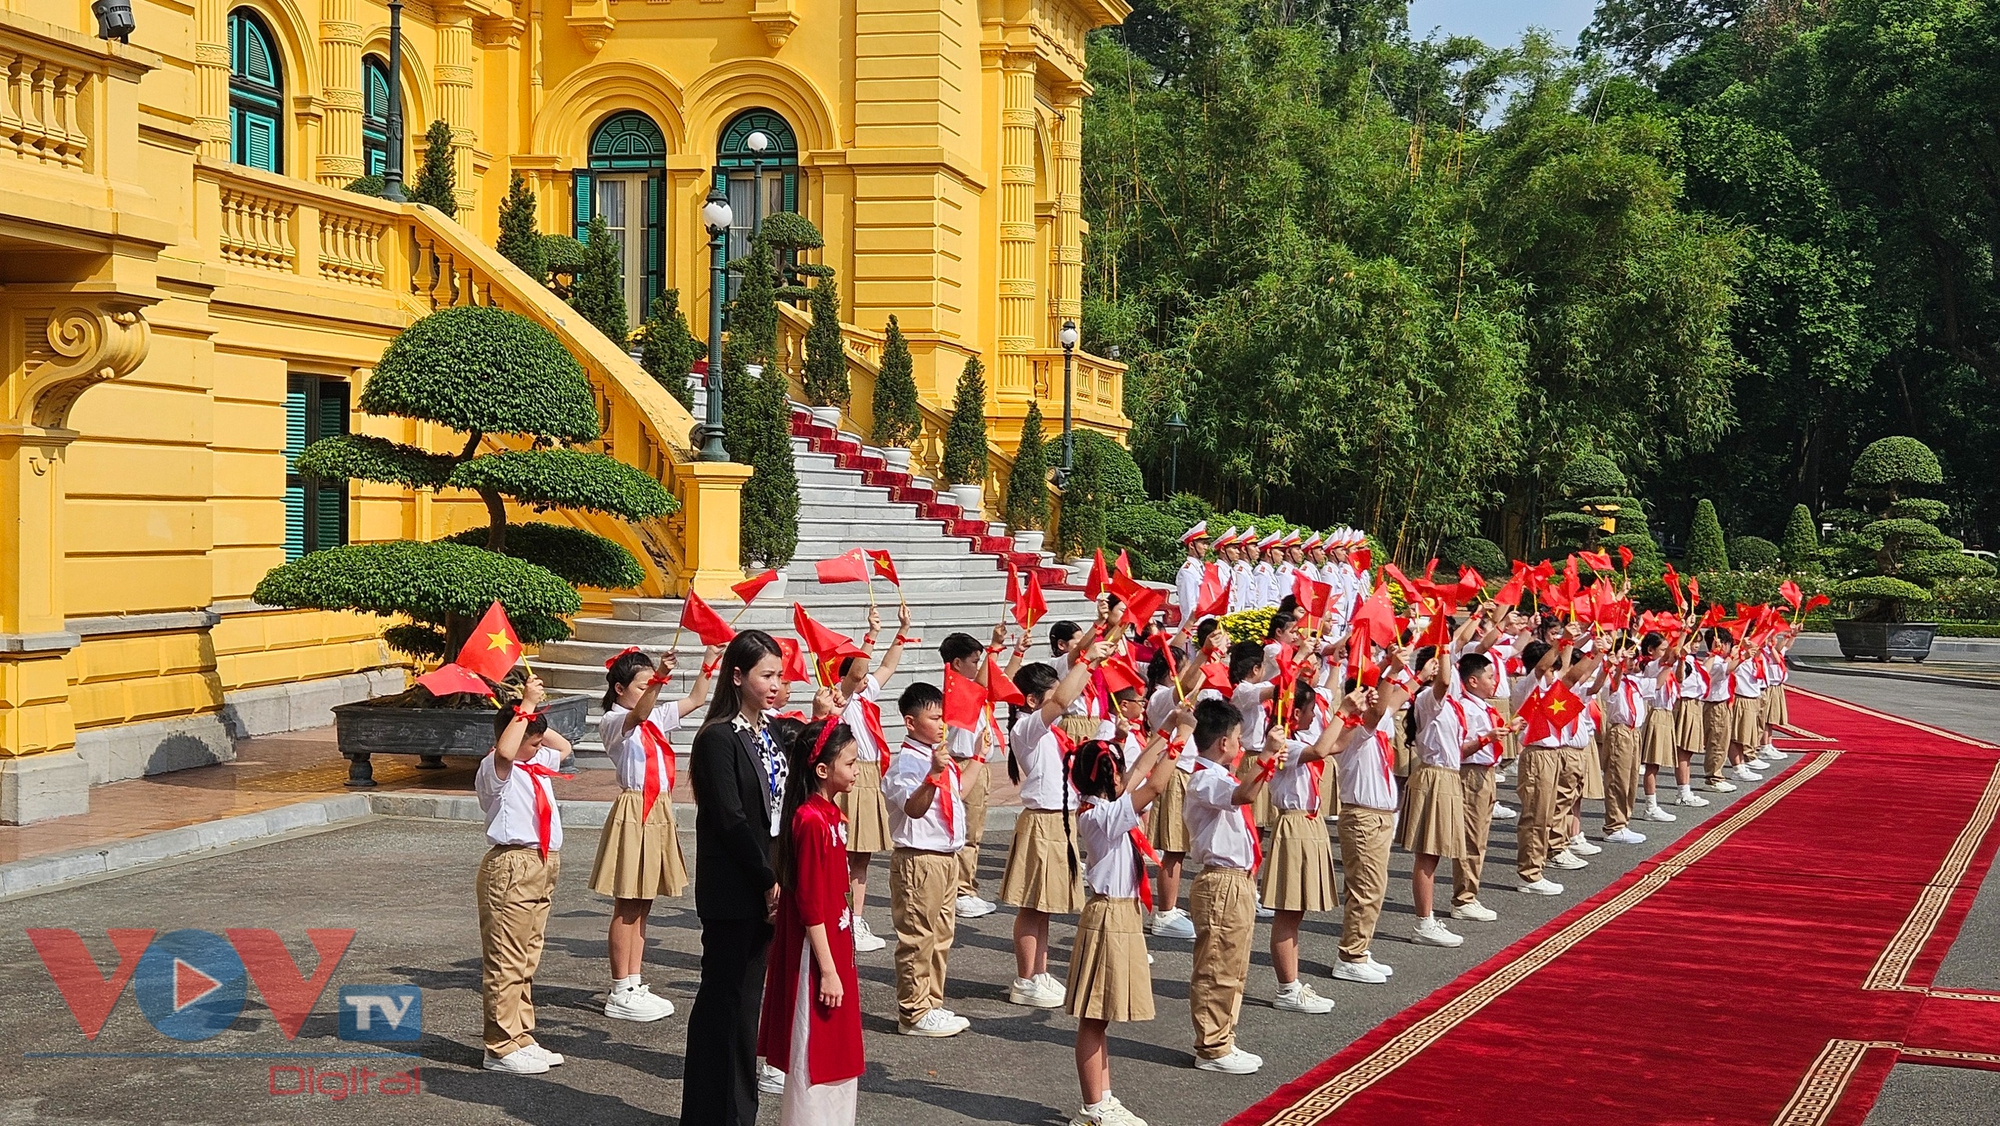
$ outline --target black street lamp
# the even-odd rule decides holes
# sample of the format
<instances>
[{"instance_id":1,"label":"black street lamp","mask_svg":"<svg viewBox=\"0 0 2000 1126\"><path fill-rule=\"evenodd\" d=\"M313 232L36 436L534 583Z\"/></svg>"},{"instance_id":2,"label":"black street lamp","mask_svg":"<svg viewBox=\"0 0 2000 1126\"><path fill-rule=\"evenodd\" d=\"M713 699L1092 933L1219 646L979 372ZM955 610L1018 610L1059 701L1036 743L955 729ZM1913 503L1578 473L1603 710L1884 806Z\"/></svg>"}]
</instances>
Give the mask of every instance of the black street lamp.
<instances>
[{"instance_id":1,"label":"black street lamp","mask_svg":"<svg viewBox=\"0 0 2000 1126\"><path fill-rule=\"evenodd\" d=\"M702 219L711 236L711 304L709 322L709 348L702 447L697 459L704 461L729 461L729 455L724 445L722 393L722 352L723 306L726 283L726 242L733 215L727 196L725 175L718 168L702 211Z\"/></svg>"},{"instance_id":2,"label":"black street lamp","mask_svg":"<svg viewBox=\"0 0 2000 1126\"><path fill-rule=\"evenodd\" d=\"M404 133L401 90L402 48L401 23L403 0L389 0L389 32L388 99L386 131L386 147L382 194L383 198L395 202L407 202L407 196L403 187L403 165Z\"/></svg>"},{"instance_id":3,"label":"black street lamp","mask_svg":"<svg viewBox=\"0 0 2000 1126\"><path fill-rule=\"evenodd\" d=\"M1063 416L1063 459L1057 482L1059 487L1065 487L1074 467L1072 388L1075 346L1078 340L1078 332L1073 319L1065 319L1058 337L1064 353Z\"/></svg>"},{"instance_id":4,"label":"black street lamp","mask_svg":"<svg viewBox=\"0 0 2000 1126\"><path fill-rule=\"evenodd\" d=\"M770 143L769 136L760 130L751 133L745 140L745 146L752 155L753 176L751 196L752 212L751 239L755 238L761 226L761 205L764 188L762 179L763 155Z\"/></svg>"},{"instance_id":5,"label":"black street lamp","mask_svg":"<svg viewBox=\"0 0 2000 1126\"><path fill-rule=\"evenodd\" d=\"M1176 410L1164 424L1171 436L1171 454L1167 496L1170 500L1177 491L1177 467L1180 444L1188 426L1179 410Z\"/></svg>"}]
</instances>

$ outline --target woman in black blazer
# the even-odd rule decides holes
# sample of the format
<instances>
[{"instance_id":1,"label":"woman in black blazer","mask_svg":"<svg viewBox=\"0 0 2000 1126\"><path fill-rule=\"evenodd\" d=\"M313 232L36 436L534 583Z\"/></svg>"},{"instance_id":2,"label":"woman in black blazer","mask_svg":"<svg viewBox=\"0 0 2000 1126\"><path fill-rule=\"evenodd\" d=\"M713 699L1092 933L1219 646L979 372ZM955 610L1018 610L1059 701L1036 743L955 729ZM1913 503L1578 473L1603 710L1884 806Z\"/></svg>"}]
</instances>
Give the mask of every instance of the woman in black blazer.
<instances>
[{"instance_id":1,"label":"woman in black blazer","mask_svg":"<svg viewBox=\"0 0 2000 1126\"><path fill-rule=\"evenodd\" d=\"M775 833L786 785L787 752L765 715L783 695L783 661L779 645L764 631L747 630L734 637L722 660L713 705L691 748L691 781L697 805L695 903L702 926L702 977L689 1019L681 1122L693 1126L754 1126L758 1116L756 1039L769 944L779 891L774 865Z\"/></svg>"}]
</instances>

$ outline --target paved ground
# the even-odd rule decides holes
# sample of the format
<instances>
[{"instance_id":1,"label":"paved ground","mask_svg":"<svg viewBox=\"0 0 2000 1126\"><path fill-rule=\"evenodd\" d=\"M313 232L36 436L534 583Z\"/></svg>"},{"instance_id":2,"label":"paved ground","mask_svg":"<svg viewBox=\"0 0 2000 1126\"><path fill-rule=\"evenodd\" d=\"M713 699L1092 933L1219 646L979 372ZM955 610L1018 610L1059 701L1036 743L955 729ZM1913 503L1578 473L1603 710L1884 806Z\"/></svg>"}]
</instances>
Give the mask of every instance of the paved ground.
<instances>
[{"instance_id":1,"label":"paved ground","mask_svg":"<svg viewBox=\"0 0 2000 1126\"><path fill-rule=\"evenodd\" d=\"M583 887L595 834L578 833L560 889L539 991L545 1041L572 1060L548 1078L503 1078L478 1072L477 932L470 900L471 867L482 846L478 826L382 819L0 904L0 1040L25 1056L0 1072L0 1123L214 1123L408 1121L416 1114L441 1124L519 1121L562 1125L669 1119L677 1112L686 1012L645 1027L603 1018L605 903ZM1256 954L1241 1041L1269 1061L1261 1075L1231 1079L1191 1070L1185 1002L1189 944L1155 943L1159 1020L1115 1029L1114 1066L1120 1096L1159 1126L1218 1123L1706 820L1685 816L1638 848L1606 850L1586 872L1568 874L1574 894L1550 901L1497 890L1486 898L1504 917L1485 928L1463 923L1468 945L1452 952L1408 945L1408 856L1395 856L1390 908L1375 953L1400 971L1388 987L1335 986L1325 978L1338 920L1309 920L1304 944L1308 979L1340 1004L1334 1015L1311 1019L1272 1011L1268 955ZM1069 1018L1008 1007L1011 914L967 924L953 953L950 1004L974 1021L974 1032L947 1042L912 1040L893 1035L892 963L886 952L862 957L870 1071L863 1081L863 1123L1057 1122L1075 1107ZM296 1041L286 1041L253 986L243 1018L215 1040L182 1044L148 1026L128 986L96 1040L85 1040L24 932L36 926L77 929L102 968L116 963L105 929L273 927L296 953L307 951L306 927L355 927L358 936ZM349 1053L373 1049L334 1037L337 988L387 982L423 988L425 1033L412 1058L280 1058L285 1053ZM1996 1095L1989 1076L1943 1068L1899 1067L1871 1124L1989 1122ZM2000 738L2000 719L1981 690L1801 675L1800 684L1990 738ZM680 905L656 910L648 976L658 992L685 1003L697 976L695 923ZM1956 985L1993 988L2000 933L2000 885L1990 879L1941 977ZM305 1066L347 1077L362 1066L379 1074L421 1068L422 1096L273 1094L296 1087ZM1502 876L1513 851L1512 827L1502 826L1494 843ZM45 1053L129 1053L138 1058L48 1058ZM884 875L869 916L885 930ZM239 1056L141 1058L177 1050ZM1056 927L1056 950L1067 951L1068 928Z\"/></svg>"}]
</instances>

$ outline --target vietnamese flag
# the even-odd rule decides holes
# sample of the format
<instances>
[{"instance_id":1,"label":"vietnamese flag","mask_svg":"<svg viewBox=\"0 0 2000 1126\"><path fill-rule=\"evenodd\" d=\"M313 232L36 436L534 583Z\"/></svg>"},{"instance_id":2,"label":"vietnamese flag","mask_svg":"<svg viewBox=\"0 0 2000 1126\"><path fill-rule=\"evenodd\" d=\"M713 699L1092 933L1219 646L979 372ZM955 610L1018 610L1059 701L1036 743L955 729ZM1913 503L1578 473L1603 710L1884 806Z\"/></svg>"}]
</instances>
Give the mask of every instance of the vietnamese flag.
<instances>
[{"instance_id":1,"label":"vietnamese flag","mask_svg":"<svg viewBox=\"0 0 2000 1126\"><path fill-rule=\"evenodd\" d=\"M1484 578L1472 567L1462 567L1457 588L1457 597L1453 605L1475 601L1485 584Z\"/></svg>"},{"instance_id":2,"label":"vietnamese flag","mask_svg":"<svg viewBox=\"0 0 2000 1126\"><path fill-rule=\"evenodd\" d=\"M1304 571L1295 571L1293 582L1293 593L1299 609L1308 620L1316 620L1325 614L1331 595L1331 585L1308 578Z\"/></svg>"},{"instance_id":3,"label":"vietnamese flag","mask_svg":"<svg viewBox=\"0 0 2000 1126\"><path fill-rule=\"evenodd\" d=\"M1560 737L1565 730L1575 724L1583 712L1583 703L1563 681L1557 680L1546 689L1530 696L1520 712L1529 718L1523 739L1529 743L1537 743L1553 737Z\"/></svg>"},{"instance_id":4,"label":"vietnamese flag","mask_svg":"<svg viewBox=\"0 0 2000 1126\"><path fill-rule=\"evenodd\" d=\"M1014 603L1013 609L1014 617L1025 630L1030 630L1047 612L1048 606L1040 584L1038 573L1031 569L1025 586Z\"/></svg>"},{"instance_id":5,"label":"vietnamese flag","mask_svg":"<svg viewBox=\"0 0 2000 1126\"><path fill-rule=\"evenodd\" d=\"M1691 604L1698 604L1701 599L1699 579L1691 576L1686 579L1686 587Z\"/></svg>"},{"instance_id":6,"label":"vietnamese flag","mask_svg":"<svg viewBox=\"0 0 2000 1126\"><path fill-rule=\"evenodd\" d=\"M1495 596L1494 600L1496 604L1511 610L1517 609L1525 591L1522 576L1518 573L1503 584Z\"/></svg>"},{"instance_id":7,"label":"vietnamese flag","mask_svg":"<svg viewBox=\"0 0 2000 1126\"><path fill-rule=\"evenodd\" d=\"M1018 569L1010 558L1007 562L1007 581L1004 593L1005 603L1011 607L1016 605L1020 602L1022 589Z\"/></svg>"},{"instance_id":8,"label":"vietnamese flag","mask_svg":"<svg viewBox=\"0 0 2000 1126\"><path fill-rule=\"evenodd\" d=\"M867 582L870 577L870 567L868 557L861 548L855 548L832 558L819 561L815 564L817 580L823 584L831 584L851 582Z\"/></svg>"},{"instance_id":9,"label":"vietnamese flag","mask_svg":"<svg viewBox=\"0 0 2000 1126\"><path fill-rule=\"evenodd\" d=\"M1596 552L1586 551L1578 553L1583 562L1594 570L1607 572L1613 569L1609 554L1601 550Z\"/></svg>"},{"instance_id":10,"label":"vietnamese flag","mask_svg":"<svg viewBox=\"0 0 2000 1126\"><path fill-rule=\"evenodd\" d=\"M1633 560L1633 553L1629 547L1621 545L1616 549L1621 562L1621 568L1628 571Z\"/></svg>"},{"instance_id":11,"label":"vietnamese flag","mask_svg":"<svg viewBox=\"0 0 2000 1126\"><path fill-rule=\"evenodd\" d=\"M1114 573L1129 578L1133 577L1128 553L1125 549L1121 549L1114 565Z\"/></svg>"},{"instance_id":12,"label":"vietnamese flag","mask_svg":"<svg viewBox=\"0 0 2000 1126\"><path fill-rule=\"evenodd\" d=\"M829 667L842 658L867 655L850 639L813 620L802 604L794 603L794 628L806 648L812 651L821 674L823 684L830 684Z\"/></svg>"},{"instance_id":13,"label":"vietnamese flag","mask_svg":"<svg viewBox=\"0 0 2000 1126\"><path fill-rule=\"evenodd\" d=\"M986 669L987 678L986 689L988 703L995 705L1003 703L1019 706L1025 704L1025 696L1003 670L999 663L989 654Z\"/></svg>"},{"instance_id":14,"label":"vietnamese flag","mask_svg":"<svg viewBox=\"0 0 2000 1126\"><path fill-rule=\"evenodd\" d=\"M944 721L948 727L974 732L979 731L987 701L987 690L974 679L963 676L947 663L944 676Z\"/></svg>"},{"instance_id":15,"label":"vietnamese flag","mask_svg":"<svg viewBox=\"0 0 2000 1126\"><path fill-rule=\"evenodd\" d=\"M807 670L800 644L797 640L787 637L778 637L774 639L780 647L783 667L782 676L787 683L799 683L808 682L811 678Z\"/></svg>"},{"instance_id":16,"label":"vietnamese flag","mask_svg":"<svg viewBox=\"0 0 2000 1126\"><path fill-rule=\"evenodd\" d=\"M1372 551L1365 543L1350 551L1350 561L1357 574L1365 574L1372 568Z\"/></svg>"},{"instance_id":17,"label":"vietnamese flag","mask_svg":"<svg viewBox=\"0 0 2000 1126\"><path fill-rule=\"evenodd\" d=\"M495 600L483 616L458 654L456 663L466 670L497 682L503 680L523 654L522 645L500 602Z\"/></svg>"},{"instance_id":18,"label":"vietnamese flag","mask_svg":"<svg viewBox=\"0 0 2000 1126\"><path fill-rule=\"evenodd\" d=\"M1088 598L1095 600L1108 589L1109 575L1103 553L1100 547L1095 553L1093 564L1086 581L1085 592Z\"/></svg>"},{"instance_id":19,"label":"vietnamese flag","mask_svg":"<svg viewBox=\"0 0 2000 1126\"><path fill-rule=\"evenodd\" d=\"M1795 581L1787 579L1779 586L1779 592L1784 599L1795 611L1801 606L1802 598L1802 591Z\"/></svg>"},{"instance_id":20,"label":"vietnamese flag","mask_svg":"<svg viewBox=\"0 0 2000 1126\"><path fill-rule=\"evenodd\" d=\"M1107 687L1112 693L1128 687L1143 694L1146 684L1146 678L1138 669L1128 654L1117 654L1106 660L1101 667Z\"/></svg>"},{"instance_id":21,"label":"vietnamese flag","mask_svg":"<svg viewBox=\"0 0 2000 1126\"><path fill-rule=\"evenodd\" d=\"M866 552L875 576L883 578L899 588L900 581L890 553L887 549L871 549Z\"/></svg>"},{"instance_id":22,"label":"vietnamese flag","mask_svg":"<svg viewBox=\"0 0 2000 1126\"><path fill-rule=\"evenodd\" d=\"M1150 624L1165 602L1165 592L1142 585L1132 578L1128 572L1118 572L1111 579L1108 588L1110 593L1118 597L1125 610L1124 621L1139 629L1142 635L1148 633Z\"/></svg>"},{"instance_id":23,"label":"vietnamese flag","mask_svg":"<svg viewBox=\"0 0 2000 1126\"><path fill-rule=\"evenodd\" d=\"M779 578L779 572L775 569L770 569L734 585L730 588L747 607L763 589Z\"/></svg>"},{"instance_id":24,"label":"vietnamese flag","mask_svg":"<svg viewBox=\"0 0 2000 1126\"><path fill-rule=\"evenodd\" d=\"M1663 581L1667 587L1673 599L1677 611L1685 614L1686 606L1686 597L1681 586L1681 577L1672 565L1668 565L1663 574Z\"/></svg>"},{"instance_id":25,"label":"vietnamese flag","mask_svg":"<svg viewBox=\"0 0 2000 1126\"><path fill-rule=\"evenodd\" d=\"M1221 692L1226 699L1233 690L1233 685L1229 677L1229 668L1226 662L1217 661L1206 664L1201 667L1203 678L1199 688L1210 689Z\"/></svg>"},{"instance_id":26,"label":"vietnamese flag","mask_svg":"<svg viewBox=\"0 0 2000 1126\"><path fill-rule=\"evenodd\" d=\"M437 697L463 693L469 693L490 697L494 694L491 686L456 663L447 663L431 673L417 679L415 683Z\"/></svg>"},{"instance_id":27,"label":"vietnamese flag","mask_svg":"<svg viewBox=\"0 0 2000 1126\"><path fill-rule=\"evenodd\" d=\"M1202 599L1191 616L1184 618L1184 622L1192 624L1209 617L1220 618L1226 614L1230 597L1229 587L1218 580L1212 585L1205 580L1202 589Z\"/></svg>"},{"instance_id":28,"label":"vietnamese flag","mask_svg":"<svg viewBox=\"0 0 2000 1126\"><path fill-rule=\"evenodd\" d=\"M681 629L692 630L707 646L726 646L735 638L734 630L691 588L687 593L679 625Z\"/></svg>"}]
</instances>

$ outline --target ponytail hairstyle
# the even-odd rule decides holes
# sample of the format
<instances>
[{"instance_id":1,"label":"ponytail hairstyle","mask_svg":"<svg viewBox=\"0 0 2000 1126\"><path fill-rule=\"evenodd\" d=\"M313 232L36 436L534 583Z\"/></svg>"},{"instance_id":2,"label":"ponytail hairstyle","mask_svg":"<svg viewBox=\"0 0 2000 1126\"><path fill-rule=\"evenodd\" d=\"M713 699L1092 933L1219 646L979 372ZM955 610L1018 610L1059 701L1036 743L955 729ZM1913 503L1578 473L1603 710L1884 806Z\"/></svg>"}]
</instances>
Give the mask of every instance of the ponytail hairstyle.
<instances>
[{"instance_id":1,"label":"ponytail hairstyle","mask_svg":"<svg viewBox=\"0 0 2000 1126\"><path fill-rule=\"evenodd\" d=\"M1148 697L1157 689L1167 684L1171 678L1172 666L1164 645L1149 661L1146 671L1147 682L1145 692Z\"/></svg>"},{"instance_id":2,"label":"ponytail hairstyle","mask_svg":"<svg viewBox=\"0 0 2000 1126\"><path fill-rule=\"evenodd\" d=\"M1063 788L1063 802L1064 828L1070 873L1073 879L1079 873L1072 832L1068 795L1070 787L1074 787L1081 796L1108 800L1116 797L1122 759L1117 747L1109 741L1092 739L1078 745L1069 760L1066 771L1069 785Z\"/></svg>"},{"instance_id":3,"label":"ponytail hairstyle","mask_svg":"<svg viewBox=\"0 0 2000 1126\"><path fill-rule=\"evenodd\" d=\"M616 703L617 697L641 672L651 671L654 663L634 646L615 657L606 667L606 673L608 685L601 704L607 711Z\"/></svg>"},{"instance_id":4,"label":"ponytail hairstyle","mask_svg":"<svg viewBox=\"0 0 2000 1126\"><path fill-rule=\"evenodd\" d=\"M732 722L741 711L740 690L735 682L736 675L753 669L766 657L783 658L782 651L770 634L762 630L748 629L737 634L724 653L715 684L713 699L703 723L703 728L719 722Z\"/></svg>"},{"instance_id":5,"label":"ponytail hairstyle","mask_svg":"<svg viewBox=\"0 0 2000 1126\"><path fill-rule=\"evenodd\" d=\"M795 814L815 792L818 782L815 767L833 761L844 747L854 742L853 731L836 717L829 717L806 725L795 733L786 750L789 767L777 845L777 873L780 884L788 894L795 891L797 875L795 847L790 829Z\"/></svg>"},{"instance_id":6,"label":"ponytail hairstyle","mask_svg":"<svg viewBox=\"0 0 2000 1126\"><path fill-rule=\"evenodd\" d=\"M1024 697L1044 698L1057 684L1059 679L1053 667L1043 662L1034 662L1021 667L1013 678L1016 686ZM1017 786L1020 782L1020 768L1012 747L1010 737L1007 758L1007 767L1010 780ZM1022 713L1022 705L1010 705L1009 728L1018 721Z\"/></svg>"}]
</instances>

